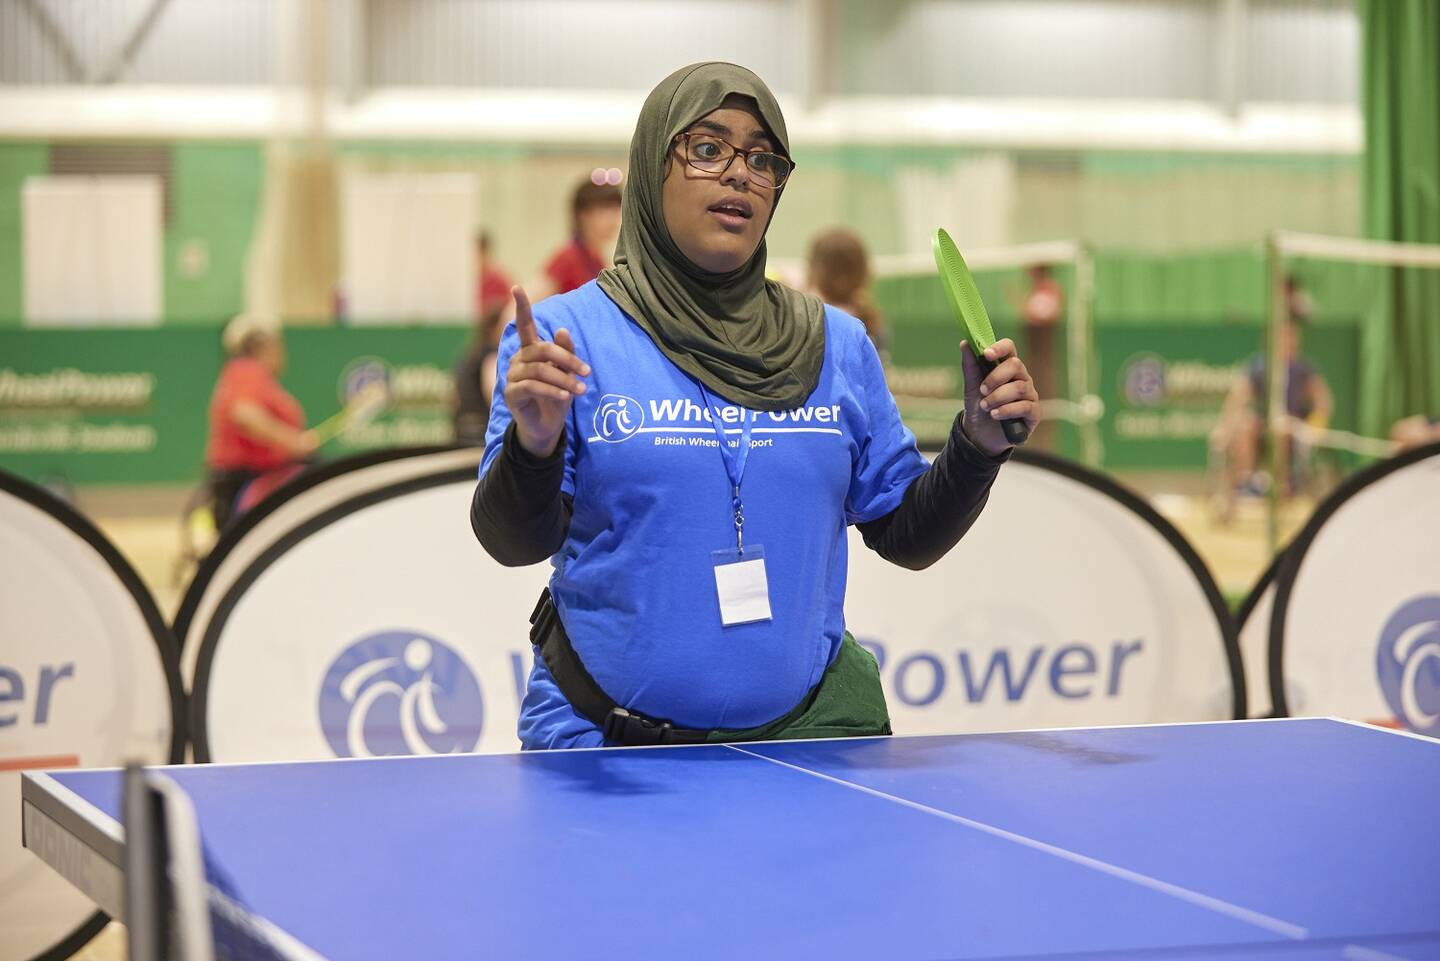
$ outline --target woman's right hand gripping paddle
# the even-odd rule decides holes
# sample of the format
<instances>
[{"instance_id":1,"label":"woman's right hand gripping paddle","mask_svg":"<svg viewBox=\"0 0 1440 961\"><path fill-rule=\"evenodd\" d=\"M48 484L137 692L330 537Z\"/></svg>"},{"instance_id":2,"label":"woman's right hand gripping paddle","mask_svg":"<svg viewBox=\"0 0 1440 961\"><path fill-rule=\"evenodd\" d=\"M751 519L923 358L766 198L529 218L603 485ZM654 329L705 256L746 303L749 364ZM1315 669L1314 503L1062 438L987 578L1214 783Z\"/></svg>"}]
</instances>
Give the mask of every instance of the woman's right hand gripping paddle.
<instances>
[{"instance_id":1,"label":"woman's right hand gripping paddle","mask_svg":"<svg viewBox=\"0 0 1440 961\"><path fill-rule=\"evenodd\" d=\"M529 298L518 284L511 291L516 307L515 321L521 346L510 362L504 398L516 426L518 441L525 450L536 457L547 457L553 454L562 435L573 397L587 392L586 384L580 378L590 375L592 369L574 353L574 343L567 329L557 329L553 342L541 339L536 329Z\"/></svg>"}]
</instances>

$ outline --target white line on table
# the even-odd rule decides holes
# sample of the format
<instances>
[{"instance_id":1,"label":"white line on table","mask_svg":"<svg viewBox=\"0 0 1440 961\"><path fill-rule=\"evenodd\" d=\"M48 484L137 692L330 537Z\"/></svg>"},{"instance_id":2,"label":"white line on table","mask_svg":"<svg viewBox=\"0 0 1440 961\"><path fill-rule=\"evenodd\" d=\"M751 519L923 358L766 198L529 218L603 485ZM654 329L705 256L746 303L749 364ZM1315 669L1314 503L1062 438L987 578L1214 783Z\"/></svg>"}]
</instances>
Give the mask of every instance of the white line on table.
<instances>
[{"instance_id":1,"label":"white line on table","mask_svg":"<svg viewBox=\"0 0 1440 961\"><path fill-rule=\"evenodd\" d=\"M959 824L1139 885L1295 940L1304 940L1310 935L1306 928L1211 896L1001 828L777 759L749 751L732 744L725 744L732 750Z\"/></svg>"},{"instance_id":2,"label":"white line on table","mask_svg":"<svg viewBox=\"0 0 1440 961\"><path fill-rule=\"evenodd\" d=\"M1341 951L1341 956L1348 961L1407 961L1407 959L1378 950L1355 945L1346 945Z\"/></svg>"}]
</instances>

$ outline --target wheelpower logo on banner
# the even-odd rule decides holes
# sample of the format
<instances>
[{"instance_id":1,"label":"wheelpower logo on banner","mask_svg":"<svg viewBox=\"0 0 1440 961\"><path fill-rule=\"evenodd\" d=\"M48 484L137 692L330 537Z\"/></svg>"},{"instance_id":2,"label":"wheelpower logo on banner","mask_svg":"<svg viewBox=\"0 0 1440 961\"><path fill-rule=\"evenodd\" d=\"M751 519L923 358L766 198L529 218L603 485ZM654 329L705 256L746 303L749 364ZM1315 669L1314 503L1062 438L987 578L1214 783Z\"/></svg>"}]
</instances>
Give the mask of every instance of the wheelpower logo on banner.
<instances>
[{"instance_id":1,"label":"wheelpower logo on banner","mask_svg":"<svg viewBox=\"0 0 1440 961\"><path fill-rule=\"evenodd\" d=\"M1122 403L1117 410L1115 428L1119 436L1134 438L1193 438L1206 436L1215 424L1225 397L1240 370L1236 365L1215 364L1196 359L1172 360L1151 351L1129 356L1121 365L1119 390Z\"/></svg>"},{"instance_id":2,"label":"wheelpower logo on banner","mask_svg":"<svg viewBox=\"0 0 1440 961\"><path fill-rule=\"evenodd\" d=\"M1412 598L1399 606L1387 620L1380 633L1376 656L1377 676L1386 701L1393 712L1395 723L1416 732L1440 738L1440 594L1426 594Z\"/></svg>"},{"instance_id":3,"label":"wheelpower logo on banner","mask_svg":"<svg viewBox=\"0 0 1440 961\"><path fill-rule=\"evenodd\" d=\"M877 657L895 732L910 734L1214 720L1233 718L1237 704L1223 607L1198 560L1180 550L1183 542L1088 472L1020 459L1008 465L971 530L946 556L918 572L897 567L866 547L858 530L850 528L845 621L852 634ZM1025 585L986 577L984 571L1014 568L1027 572ZM1083 570L1103 572L1101 577L1077 576L1076 560L1083 556Z\"/></svg>"},{"instance_id":4,"label":"wheelpower logo on banner","mask_svg":"<svg viewBox=\"0 0 1440 961\"><path fill-rule=\"evenodd\" d=\"M357 757L465 753L476 749L483 729L484 704L478 680L458 652L436 638L418 632L391 630L367 634L344 648L332 662L323 679L318 698L319 721L328 744L337 757Z\"/></svg>"},{"instance_id":5,"label":"wheelpower logo on banner","mask_svg":"<svg viewBox=\"0 0 1440 961\"><path fill-rule=\"evenodd\" d=\"M154 450L159 438L153 425L119 421L94 422L84 418L149 414L156 386L155 374L145 371L97 372L64 367L44 372L26 372L0 367L0 452L25 453L122 453Z\"/></svg>"},{"instance_id":6,"label":"wheelpower logo on banner","mask_svg":"<svg viewBox=\"0 0 1440 961\"><path fill-rule=\"evenodd\" d=\"M340 436L342 446L351 449L391 446L446 444L453 438L450 416L454 392L454 381L450 372L434 364L393 365L380 357L366 356L353 359L342 370L337 383L337 398L342 405L348 405L374 383L382 384L388 397L385 411L373 421L350 429Z\"/></svg>"},{"instance_id":7,"label":"wheelpower logo on banner","mask_svg":"<svg viewBox=\"0 0 1440 961\"><path fill-rule=\"evenodd\" d=\"M1042 612L1019 609L1004 611L980 604L907 637L858 633L857 640L877 658L889 705L896 719L920 723L925 730L952 730L958 725L1005 726L1012 720L1027 724L1063 724L1076 717L1103 718L1106 710L1121 709L1146 696L1158 667L1153 644L1138 636L1092 641L1055 629Z\"/></svg>"},{"instance_id":8,"label":"wheelpower logo on banner","mask_svg":"<svg viewBox=\"0 0 1440 961\"><path fill-rule=\"evenodd\" d=\"M718 447L714 423L717 415L726 433L739 433L748 419L753 434L844 434L840 428L840 405L809 405L785 411L760 412L734 405L712 409L687 398L650 399L646 405L632 396L610 393L601 396L592 420L592 433L587 443L621 443L641 434L655 434L655 446ZM760 448L773 446L773 438L752 439L750 447ZM672 436L678 434L693 434L689 437ZM729 445L738 446L738 438Z\"/></svg>"},{"instance_id":9,"label":"wheelpower logo on banner","mask_svg":"<svg viewBox=\"0 0 1440 961\"><path fill-rule=\"evenodd\" d=\"M1053 646L1041 644L1014 649L998 646L956 646L953 651L911 650L892 658L885 642L869 637L856 640L874 655L886 683L886 696L904 706L926 708L948 695L968 705L1002 704L1049 699L1064 701L1123 698L1131 662L1143 658L1145 643L1140 639L1097 645L1075 642Z\"/></svg>"}]
</instances>

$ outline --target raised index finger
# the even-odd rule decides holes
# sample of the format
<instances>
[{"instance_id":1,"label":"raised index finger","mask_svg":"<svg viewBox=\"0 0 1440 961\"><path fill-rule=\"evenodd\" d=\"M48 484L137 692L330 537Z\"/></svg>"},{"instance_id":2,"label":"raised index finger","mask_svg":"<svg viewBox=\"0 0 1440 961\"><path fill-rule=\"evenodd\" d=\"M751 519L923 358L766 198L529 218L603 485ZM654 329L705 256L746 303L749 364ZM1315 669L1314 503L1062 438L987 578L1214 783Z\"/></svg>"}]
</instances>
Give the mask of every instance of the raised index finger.
<instances>
[{"instance_id":1,"label":"raised index finger","mask_svg":"<svg viewBox=\"0 0 1440 961\"><path fill-rule=\"evenodd\" d=\"M529 299L522 287L517 285L510 289L516 305L516 314L515 321L521 347L538 343L540 339L534 322Z\"/></svg>"}]
</instances>

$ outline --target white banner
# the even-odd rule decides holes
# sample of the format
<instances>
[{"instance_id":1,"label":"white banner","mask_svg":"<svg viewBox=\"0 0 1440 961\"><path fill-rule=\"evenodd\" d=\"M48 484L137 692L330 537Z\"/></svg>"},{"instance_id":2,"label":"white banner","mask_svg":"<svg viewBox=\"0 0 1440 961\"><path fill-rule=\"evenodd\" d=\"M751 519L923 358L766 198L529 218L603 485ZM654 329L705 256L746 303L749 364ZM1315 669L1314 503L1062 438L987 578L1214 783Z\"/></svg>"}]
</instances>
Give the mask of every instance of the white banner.
<instances>
[{"instance_id":1,"label":"white banner","mask_svg":"<svg viewBox=\"0 0 1440 961\"><path fill-rule=\"evenodd\" d=\"M434 321L453 322L471 317L474 310L474 230L477 219L478 181L464 173L371 173L356 170L344 173L341 191L341 237L342 279L351 323Z\"/></svg>"},{"instance_id":2,"label":"white banner","mask_svg":"<svg viewBox=\"0 0 1440 961\"><path fill-rule=\"evenodd\" d=\"M1036 461L1010 463L1001 471L984 512L960 544L931 568L917 573L892 566L864 547L858 531L852 531L845 622L880 662L895 733L906 734L1226 719L1234 717L1233 688L1225 636L1227 621L1212 580L1177 532L1135 498L1127 506L1114 484L1077 467L1063 466L1064 473Z\"/></svg>"},{"instance_id":3,"label":"white banner","mask_svg":"<svg viewBox=\"0 0 1440 961\"><path fill-rule=\"evenodd\" d=\"M106 323L157 325L163 318L163 186L158 175L61 175L27 177L22 190L22 235L24 315L28 326L92 325Z\"/></svg>"},{"instance_id":4,"label":"white banner","mask_svg":"<svg viewBox=\"0 0 1440 961\"><path fill-rule=\"evenodd\" d=\"M226 761L343 757L406 753L497 752L518 749L515 727L529 663L528 618L549 574L548 564L510 570L491 561L476 541L467 520L475 483L473 466L403 482L388 495L350 510L342 504L323 527L275 542L278 557L257 560L233 585L197 645L195 697L197 757Z\"/></svg>"},{"instance_id":5,"label":"white banner","mask_svg":"<svg viewBox=\"0 0 1440 961\"><path fill-rule=\"evenodd\" d=\"M369 491L353 476L346 484L348 504L332 500L324 518L307 512L290 534L273 529L242 569L230 570L191 629L185 658L193 673L197 757L226 761L516 749L515 724L531 657L527 618L549 574L548 564L510 570L492 562L475 541L467 520L474 473L464 467L428 474L390 469L386 489ZM879 659L897 734L1231 718L1234 707L1224 613L1212 581L1172 528L1086 471L1014 463L1006 467L978 524L951 554L926 572L909 572L880 560L852 533L847 622Z\"/></svg>"},{"instance_id":6,"label":"white banner","mask_svg":"<svg viewBox=\"0 0 1440 961\"><path fill-rule=\"evenodd\" d=\"M1397 457L1355 477L1323 503L1291 549L1293 556L1279 577L1271 642L1281 641L1286 711L1292 715L1334 715L1402 727L1440 737L1440 497L1440 444Z\"/></svg>"},{"instance_id":7,"label":"white banner","mask_svg":"<svg viewBox=\"0 0 1440 961\"><path fill-rule=\"evenodd\" d=\"M28 960L60 943L95 915L95 907L57 874L21 847L20 771L117 765L132 757L157 764L172 760L172 706L178 706L179 686L172 644L152 601L133 572L92 526L38 489L0 473L0 705L0 961Z\"/></svg>"},{"instance_id":8,"label":"white banner","mask_svg":"<svg viewBox=\"0 0 1440 961\"><path fill-rule=\"evenodd\" d=\"M477 472L481 452L476 448L423 453L401 450L371 452L316 467L288 485L289 495L265 500L242 518L234 531L228 531L196 573L183 598L174 623L176 638L181 647L181 669L186 689L193 689L195 661L202 634L221 598L239 576L281 537L348 499L411 478L466 466Z\"/></svg>"}]
</instances>

